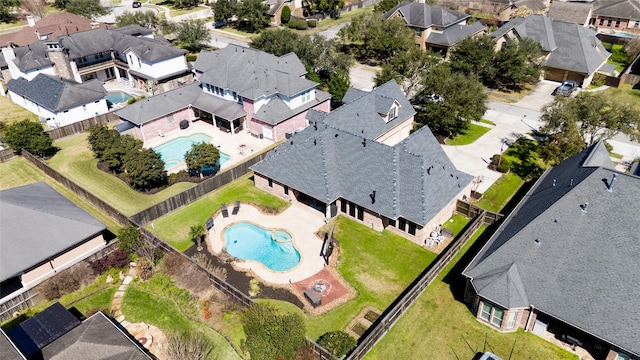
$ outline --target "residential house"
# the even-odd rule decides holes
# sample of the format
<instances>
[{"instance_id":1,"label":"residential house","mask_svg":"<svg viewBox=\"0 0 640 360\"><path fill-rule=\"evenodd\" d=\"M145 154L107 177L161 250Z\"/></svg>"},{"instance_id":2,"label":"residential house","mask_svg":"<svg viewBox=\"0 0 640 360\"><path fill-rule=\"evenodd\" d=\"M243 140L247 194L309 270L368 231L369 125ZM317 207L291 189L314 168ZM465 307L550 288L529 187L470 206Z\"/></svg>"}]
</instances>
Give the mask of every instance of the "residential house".
<instances>
[{"instance_id":1,"label":"residential house","mask_svg":"<svg viewBox=\"0 0 640 360\"><path fill-rule=\"evenodd\" d=\"M41 182L0 191L0 265L0 303L3 303L20 293L33 287L57 272L84 259L105 247L106 242L103 236L106 230L105 226L92 216L67 199L45 183Z\"/></svg>"},{"instance_id":2,"label":"residential house","mask_svg":"<svg viewBox=\"0 0 640 360\"><path fill-rule=\"evenodd\" d=\"M592 3L584 2L570 2L555 1L551 5L547 15L551 20L564 22L578 24L585 27L588 27L592 15L593 9Z\"/></svg>"},{"instance_id":3,"label":"residential house","mask_svg":"<svg viewBox=\"0 0 640 360\"><path fill-rule=\"evenodd\" d=\"M542 14L547 11L547 1L539 0L517 0L513 1L509 1L506 5L499 13L499 19L502 21L507 21L514 17L517 17L519 12L521 15L523 12L530 11L534 14Z\"/></svg>"},{"instance_id":4,"label":"residential house","mask_svg":"<svg viewBox=\"0 0 640 360\"><path fill-rule=\"evenodd\" d=\"M115 80L151 93L159 93L190 82L192 78L185 56L186 51L174 47L162 37L149 38L148 33L137 36L129 35L130 27L125 27L121 33L118 29L95 29L38 41L25 46L14 48L3 48L3 54L8 65L8 71L3 74L6 81L20 77L30 80L43 73L73 80L79 83L93 79L102 81Z\"/></svg>"},{"instance_id":5,"label":"residential house","mask_svg":"<svg viewBox=\"0 0 640 360\"><path fill-rule=\"evenodd\" d=\"M516 41L521 38L529 38L540 43L545 57L543 65L543 77L548 80L559 81L571 79L585 86L590 84L595 73L604 65L611 54L605 50L594 31L578 24L556 21L541 15L532 15L526 18L515 18L504 25L491 34L496 43L496 49L500 48L504 42L509 40Z\"/></svg>"},{"instance_id":6,"label":"residential house","mask_svg":"<svg viewBox=\"0 0 640 360\"><path fill-rule=\"evenodd\" d=\"M616 171L604 144L600 142L587 148L553 168L547 170L500 226L462 273L467 279L465 300L473 304L472 309L478 320L500 331L509 332L522 328L540 335L548 331L558 338L572 344L580 343L597 359L640 359L640 289L637 285L640 269L637 259L640 252L640 234L638 230L638 215L640 211L640 177Z\"/></svg>"},{"instance_id":7,"label":"residential house","mask_svg":"<svg viewBox=\"0 0 640 360\"><path fill-rule=\"evenodd\" d=\"M305 78L306 71L302 63L294 53L278 56L261 51L234 45L214 51L203 50L194 65L196 83L160 95L144 99L116 112L120 118L135 127L137 137L145 141L164 133L178 128L180 120L192 121L197 119L209 122L221 131L234 134L240 131L246 131L257 137L278 141L284 139L287 134L304 128L309 124L305 114L311 109L326 112L330 111L330 94L316 89L318 84Z\"/></svg>"},{"instance_id":8,"label":"residential house","mask_svg":"<svg viewBox=\"0 0 640 360\"><path fill-rule=\"evenodd\" d=\"M58 302L5 332L1 330L0 338L7 341L0 341L0 354L3 354L3 359L33 359L52 360L56 359L77 360L104 360L111 359L148 360L153 359L141 346L103 313L98 312L81 322L72 313ZM5 353L11 357L4 358Z\"/></svg>"},{"instance_id":9,"label":"residential house","mask_svg":"<svg viewBox=\"0 0 640 360\"><path fill-rule=\"evenodd\" d=\"M342 214L366 225L377 231L389 230L424 246L429 235L455 212L456 199L469 195L472 177L456 169L446 155L429 129L425 126L411 134L398 131L415 113L395 82L390 81L368 94L357 96L357 92L350 91L345 105L327 115L309 112L310 126L294 135L267 155L265 159L253 166L255 186L285 200L304 203L321 212L328 218ZM402 140L400 134L406 135Z\"/></svg>"},{"instance_id":10,"label":"residential house","mask_svg":"<svg viewBox=\"0 0 640 360\"><path fill-rule=\"evenodd\" d=\"M281 19L283 7L289 7L291 11L291 15L300 18L304 17L303 0L267 0L266 3L269 7L267 14L270 18L270 26L280 26L282 23Z\"/></svg>"},{"instance_id":11,"label":"residential house","mask_svg":"<svg viewBox=\"0 0 640 360\"><path fill-rule=\"evenodd\" d=\"M43 40L69 34L90 30L99 27L104 27L106 24L97 23L86 17L64 12L49 15L36 22L33 16L27 16L28 27L24 27L17 31L0 35L0 47L8 47L25 46L39 40Z\"/></svg>"},{"instance_id":12,"label":"residential house","mask_svg":"<svg viewBox=\"0 0 640 360\"><path fill-rule=\"evenodd\" d=\"M621 32L636 35L640 35L640 0L595 0L593 12L590 25L596 27L598 32L611 33Z\"/></svg>"},{"instance_id":13,"label":"residential house","mask_svg":"<svg viewBox=\"0 0 640 360\"><path fill-rule=\"evenodd\" d=\"M81 83L41 73L31 80L20 78L10 80L7 85L9 96L13 102L38 115L40 119L44 120L49 128L55 128L66 125L108 112L108 107L105 97L107 93L101 82L96 79Z\"/></svg>"},{"instance_id":14,"label":"residential house","mask_svg":"<svg viewBox=\"0 0 640 360\"><path fill-rule=\"evenodd\" d=\"M400 18L406 22L407 26L414 30L416 45L425 50L430 50L448 57L449 49L463 39L485 33L486 27L479 22L475 22L471 24L466 24L471 16L439 6L430 6L425 3L413 2L402 2L387 12L383 15L383 19Z\"/></svg>"}]
</instances>

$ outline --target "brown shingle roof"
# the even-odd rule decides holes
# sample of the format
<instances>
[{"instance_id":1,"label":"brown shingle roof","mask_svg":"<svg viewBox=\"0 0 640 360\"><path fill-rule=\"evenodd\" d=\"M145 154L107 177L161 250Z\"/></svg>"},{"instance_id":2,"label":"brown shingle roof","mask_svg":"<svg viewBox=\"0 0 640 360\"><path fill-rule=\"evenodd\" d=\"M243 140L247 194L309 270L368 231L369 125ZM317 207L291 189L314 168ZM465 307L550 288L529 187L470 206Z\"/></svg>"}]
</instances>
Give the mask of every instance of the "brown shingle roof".
<instances>
[{"instance_id":1,"label":"brown shingle roof","mask_svg":"<svg viewBox=\"0 0 640 360\"><path fill-rule=\"evenodd\" d=\"M38 33L42 36L47 35L51 38L69 33L69 34L92 29L92 20L78 15L67 13L56 13L48 16L40 20L32 27L28 26L18 31L12 33L0 35L0 48L12 44L19 46L24 46L39 40ZM102 28L106 25L100 24Z\"/></svg>"}]
</instances>

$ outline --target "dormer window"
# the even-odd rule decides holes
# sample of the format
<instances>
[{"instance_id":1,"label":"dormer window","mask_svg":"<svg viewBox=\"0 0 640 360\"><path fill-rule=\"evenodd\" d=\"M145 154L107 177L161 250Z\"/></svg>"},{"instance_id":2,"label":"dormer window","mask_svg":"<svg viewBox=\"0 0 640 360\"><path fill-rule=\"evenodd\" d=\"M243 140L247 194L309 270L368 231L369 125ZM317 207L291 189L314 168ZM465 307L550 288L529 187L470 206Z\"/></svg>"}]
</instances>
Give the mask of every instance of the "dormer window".
<instances>
[{"instance_id":1,"label":"dormer window","mask_svg":"<svg viewBox=\"0 0 640 360\"><path fill-rule=\"evenodd\" d=\"M390 109L388 113L387 121L390 121L396 118L397 116L398 109L397 105L394 104Z\"/></svg>"}]
</instances>

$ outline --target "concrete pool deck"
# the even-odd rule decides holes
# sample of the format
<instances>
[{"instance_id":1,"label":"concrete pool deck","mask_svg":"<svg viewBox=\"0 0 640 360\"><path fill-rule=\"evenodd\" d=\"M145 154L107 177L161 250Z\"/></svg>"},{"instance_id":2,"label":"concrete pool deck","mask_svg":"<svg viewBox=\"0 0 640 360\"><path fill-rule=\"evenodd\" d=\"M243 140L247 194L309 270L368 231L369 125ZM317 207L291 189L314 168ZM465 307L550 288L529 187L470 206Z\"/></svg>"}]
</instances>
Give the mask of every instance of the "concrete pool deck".
<instances>
[{"instance_id":1,"label":"concrete pool deck","mask_svg":"<svg viewBox=\"0 0 640 360\"><path fill-rule=\"evenodd\" d=\"M302 204L294 203L282 213L277 215L270 215L260 212L256 207L246 204L241 204L240 210L236 215L232 215L233 203L227 205L229 212L229 216L224 218L220 212L214 219L215 226L209 232L208 236L209 248L218 256L225 246L222 234L226 227L237 222L248 221L266 228L277 229L283 229L291 233L295 247L300 252L301 258L300 263L291 270L283 272L276 272L269 269L261 263L256 261L237 261L233 265L240 269L250 270L264 281L275 284L285 284L294 283L308 278L323 270L325 266L324 260L320 255L323 241L314 234L325 224L323 214Z\"/></svg>"}]
</instances>

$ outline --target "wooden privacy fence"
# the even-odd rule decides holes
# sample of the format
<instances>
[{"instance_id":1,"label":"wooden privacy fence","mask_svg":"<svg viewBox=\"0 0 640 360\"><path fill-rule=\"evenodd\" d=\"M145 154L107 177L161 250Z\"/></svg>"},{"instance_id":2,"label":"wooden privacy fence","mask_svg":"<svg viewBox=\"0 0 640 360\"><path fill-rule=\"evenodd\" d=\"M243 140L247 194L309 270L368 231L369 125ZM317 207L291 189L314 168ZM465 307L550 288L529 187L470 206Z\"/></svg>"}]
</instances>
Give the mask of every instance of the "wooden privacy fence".
<instances>
[{"instance_id":1,"label":"wooden privacy fence","mask_svg":"<svg viewBox=\"0 0 640 360\"><path fill-rule=\"evenodd\" d=\"M6 162L12 159L18 155L11 149L7 148L8 149L0 150L0 163Z\"/></svg>"},{"instance_id":2,"label":"wooden privacy fence","mask_svg":"<svg viewBox=\"0 0 640 360\"><path fill-rule=\"evenodd\" d=\"M131 216L131 220L140 225L143 226L156 219L168 213L188 204L225 185L245 175L250 172L250 167L264 159L266 152L263 152L243 162L200 183L195 186L169 198L138 213Z\"/></svg>"},{"instance_id":3,"label":"wooden privacy fence","mask_svg":"<svg viewBox=\"0 0 640 360\"><path fill-rule=\"evenodd\" d=\"M491 225L504 217L504 215L484 210L478 206L471 203L467 201L459 200L458 198L456 205L456 212L465 216L472 219L484 211L486 212L483 220L485 225Z\"/></svg>"},{"instance_id":4,"label":"wooden privacy fence","mask_svg":"<svg viewBox=\"0 0 640 360\"><path fill-rule=\"evenodd\" d=\"M85 131L89 128L94 125L102 125L107 124L111 122L119 120L119 117L112 112L109 112L104 114L95 116L87 119L64 126L54 129L47 131L50 137L54 140L64 137L80 133Z\"/></svg>"},{"instance_id":5,"label":"wooden privacy fence","mask_svg":"<svg viewBox=\"0 0 640 360\"><path fill-rule=\"evenodd\" d=\"M406 289L369 329L360 340L358 346L347 355L346 360L358 360L363 358L373 347L391 328L441 272L481 225L485 222L485 217L486 211L482 210L473 220L464 232L455 239L444 252L440 254L436 260Z\"/></svg>"}]
</instances>

